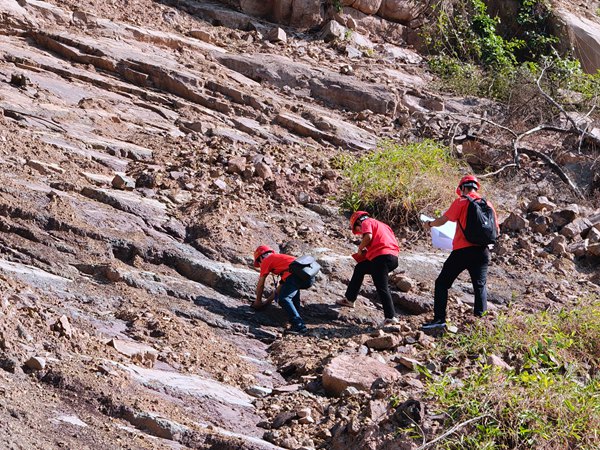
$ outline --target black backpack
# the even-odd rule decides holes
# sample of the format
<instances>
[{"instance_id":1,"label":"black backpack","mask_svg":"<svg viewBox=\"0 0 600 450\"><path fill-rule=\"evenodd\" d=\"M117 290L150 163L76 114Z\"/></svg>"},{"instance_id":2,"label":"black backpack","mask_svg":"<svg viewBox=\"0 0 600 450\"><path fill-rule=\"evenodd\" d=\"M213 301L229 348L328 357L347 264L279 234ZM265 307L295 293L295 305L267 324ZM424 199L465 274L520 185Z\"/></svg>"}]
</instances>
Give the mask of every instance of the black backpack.
<instances>
[{"instance_id":1,"label":"black backpack","mask_svg":"<svg viewBox=\"0 0 600 450\"><path fill-rule=\"evenodd\" d=\"M290 273L295 276L298 282L298 287L302 289L306 289L310 287L314 284L316 276L322 267L316 262L314 257L307 255L298 258L291 262L289 268Z\"/></svg>"},{"instance_id":2,"label":"black backpack","mask_svg":"<svg viewBox=\"0 0 600 450\"><path fill-rule=\"evenodd\" d=\"M494 211L484 198L478 199L474 199L468 196L462 196L469 200L466 219L466 224L464 228L460 225L460 221L458 222L465 237L470 243L483 246L495 243L498 237L497 228Z\"/></svg>"}]
</instances>

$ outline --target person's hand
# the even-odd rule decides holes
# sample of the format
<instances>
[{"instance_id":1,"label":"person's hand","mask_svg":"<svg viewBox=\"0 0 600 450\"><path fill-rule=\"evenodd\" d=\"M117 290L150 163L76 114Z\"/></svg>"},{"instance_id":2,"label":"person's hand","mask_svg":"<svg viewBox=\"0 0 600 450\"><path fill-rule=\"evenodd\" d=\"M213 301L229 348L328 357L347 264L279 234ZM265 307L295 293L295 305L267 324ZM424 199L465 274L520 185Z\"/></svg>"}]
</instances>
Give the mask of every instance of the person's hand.
<instances>
[{"instance_id":1,"label":"person's hand","mask_svg":"<svg viewBox=\"0 0 600 450\"><path fill-rule=\"evenodd\" d=\"M255 310L260 310L264 308L265 304L262 302L258 302L258 303L255 301L250 304L250 307Z\"/></svg>"}]
</instances>

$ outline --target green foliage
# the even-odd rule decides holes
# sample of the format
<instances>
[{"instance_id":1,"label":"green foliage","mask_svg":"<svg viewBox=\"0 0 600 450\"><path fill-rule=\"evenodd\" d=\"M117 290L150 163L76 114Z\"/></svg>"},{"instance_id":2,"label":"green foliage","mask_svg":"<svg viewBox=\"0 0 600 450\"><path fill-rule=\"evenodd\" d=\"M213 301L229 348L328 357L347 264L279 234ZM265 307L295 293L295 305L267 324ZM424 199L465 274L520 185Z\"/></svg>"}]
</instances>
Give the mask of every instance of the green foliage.
<instances>
[{"instance_id":1,"label":"green foliage","mask_svg":"<svg viewBox=\"0 0 600 450\"><path fill-rule=\"evenodd\" d=\"M455 367L447 367L444 374L432 377L428 384L429 394L451 418L448 427L476 417L473 425L447 438L439 448L456 449L562 448L597 449L597 431L600 427L600 377L596 369L600 363L600 343L597 337L600 332L600 300L593 298L556 313L545 312L527 316L501 316L493 326L479 321L468 333L445 338L438 355L450 361L463 361ZM501 355L513 365L511 371L486 364L489 354ZM459 381L455 376L459 369L468 375ZM464 361L473 361L469 367L464 367Z\"/></svg>"},{"instance_id":2,"label":"green foliage","mask_svg":"<svg viewBox=\"0 0 600 450\"><path fill-rule=\"evenodd\" d=\"M499 19L490 17L487 11L487 7L483 0L460 0L450 6L446 1L441 0L434 7L436 21L425 33L426 42L433 53L459 60L480 64L484 67L496 69L514 66L515 62L514 50L524 46L524 42L516 39L506 40L496 32L496 28L499 23Z\"/></svg>"},{"instance_id":3,"label":"green foliage","mask_svg":"<svg viewBox=\"0 0 600 450\"><path fill-rule=\"evenodd\" d=\"M550 27L551 9L546 0L521 0L521 7L517 16L517 23L522 27L522 39L525 44L516 55L519 61L537 61L543 56L552 54L554 51L554 45L558 42L558 38L550 33Z\"/></svg>"},{"instance_id":4,"label":"green foliage","mask_svg":"<svg viewBox=\"0 0 600 450\"><path fill-rule=\"evenodd\" d=\"M343 8L343 6L341 0L332 0L331 4L337 12L341 12Z\"/></svg>"},{"instance_id":5,"label":"green foliage","mask_svg":"<svg viewBox=\"0 0 600 450\"><path fill-rule=\"evenodd\" d=\"M416 143L400 144L390 141L382 142L376 151L356 160L350 164L345 160L344 172L347 182L341 201L342 207L352 210L365 209L376 213L384 220L405 222L415 220L420 212L433 205L449 204L453 198L456 180L462 175L463 167L452 158L448 148L429 140Z\"/></svg>"},{"instance_id":6,"label":"green foliage","mask_svg":"<svg viewBox=\"0 0 600 450\"><path fill-rule=\"evenodd\" d=\"M516 20L518 26L515 37L508 39L500 35L498 31L500 20L496 17L491 17L483 0L440 0L434 5L435 19L426 29L424 37L432 54L429 63L431 70L441 78L441 88L460 95L471 95L507 100L526 83L532 84L539 75L542 67L549 67L543 82L558 97L562 89L581 94L583 101L580 106L584 108L600 94L600 75L585 74L577 60L566 56L559 56L553 46L559 41L550 31L551 10L547 0L521 0ZM573 103L572 99L566 99L567 103Z\"/></svg>"}]
</instances>

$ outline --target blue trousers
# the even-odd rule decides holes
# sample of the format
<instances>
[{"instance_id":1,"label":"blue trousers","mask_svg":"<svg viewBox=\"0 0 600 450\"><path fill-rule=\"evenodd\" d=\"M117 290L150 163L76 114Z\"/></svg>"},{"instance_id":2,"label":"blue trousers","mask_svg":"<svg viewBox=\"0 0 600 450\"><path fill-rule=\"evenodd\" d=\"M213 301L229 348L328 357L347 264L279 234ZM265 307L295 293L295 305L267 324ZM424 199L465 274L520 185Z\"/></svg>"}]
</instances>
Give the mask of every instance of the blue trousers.
<instances>
[{"instance_id":1,"label":"blue trousers","mask_svg":"<svg viewBox=\"0 0 600 450\"><path fill-rule=\"evenodd\" d=\"M290 275L286 280L282 282L279 294L279 303L286 313L290 322L293 327L299 327L304 325L304 321L300 316L298 311L300 308L300 289L298 286L298 281L294 275Z\"/></svg>"},{"instance_id":2,"label":"blue trousers","mask_svg":"<svg viewBox=\"0 0 600 450\"><path fill-rule=\"evenodd\" d=\"M442 270L435 282L434 305L434 318L445 321L448 296L448 291L456 279L464 270L468 270L470 275L475 295L474 312L475 316L481 316L487 309L487 289L486 285L487 279L488 266L490 259L489 249L485 246L472 246L452 251L443 266Z\"/></svg>"}]
</instances>

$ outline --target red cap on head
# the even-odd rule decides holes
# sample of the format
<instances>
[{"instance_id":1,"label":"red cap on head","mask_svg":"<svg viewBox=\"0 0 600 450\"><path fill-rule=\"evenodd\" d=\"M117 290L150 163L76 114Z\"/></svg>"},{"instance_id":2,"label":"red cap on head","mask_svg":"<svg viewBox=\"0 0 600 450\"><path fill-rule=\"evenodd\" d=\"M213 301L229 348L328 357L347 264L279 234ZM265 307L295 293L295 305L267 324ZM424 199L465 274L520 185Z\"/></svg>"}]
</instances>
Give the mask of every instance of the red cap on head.
<instances>
[{"instance_id":1,"label":"red cap on head","mask_svg":"<svg viewBox=\"0 0 600 450\"><path fill-rule=\"evenodd\" d=\"M350 218L350 225L349 229L353 230L356 221L360 218L369 215L368 212L364 211L357 211L353 213Z\"/></svg>"},{"instance_id":2,"label":"red cap on head","mask_svg":"<svg viewBox=\"0 0 600 450\"><path fill-rule=\"evenodd\" d=\"M254 252L254 267L258 267L261 265L258 261L259 258L265 254L270 252L274 252L274 250L269 247L265 245L260 245L262 246L257 247L255 251Z\"/></svg>"},{"instance_id":3,"label":"red cap on head","mask_svg":"<svg viewBox=\"0 0 600 450\"><path fill-rule=\"evenodd\" d=\"M466 185L467 186L473 187L477 190L481 189L480 188L480 184L476 177L473 175L465 175L460 181L458 186L456 190L457 195L461 196L461 191L462 187Z\"/></svg>"}]
</instances>

